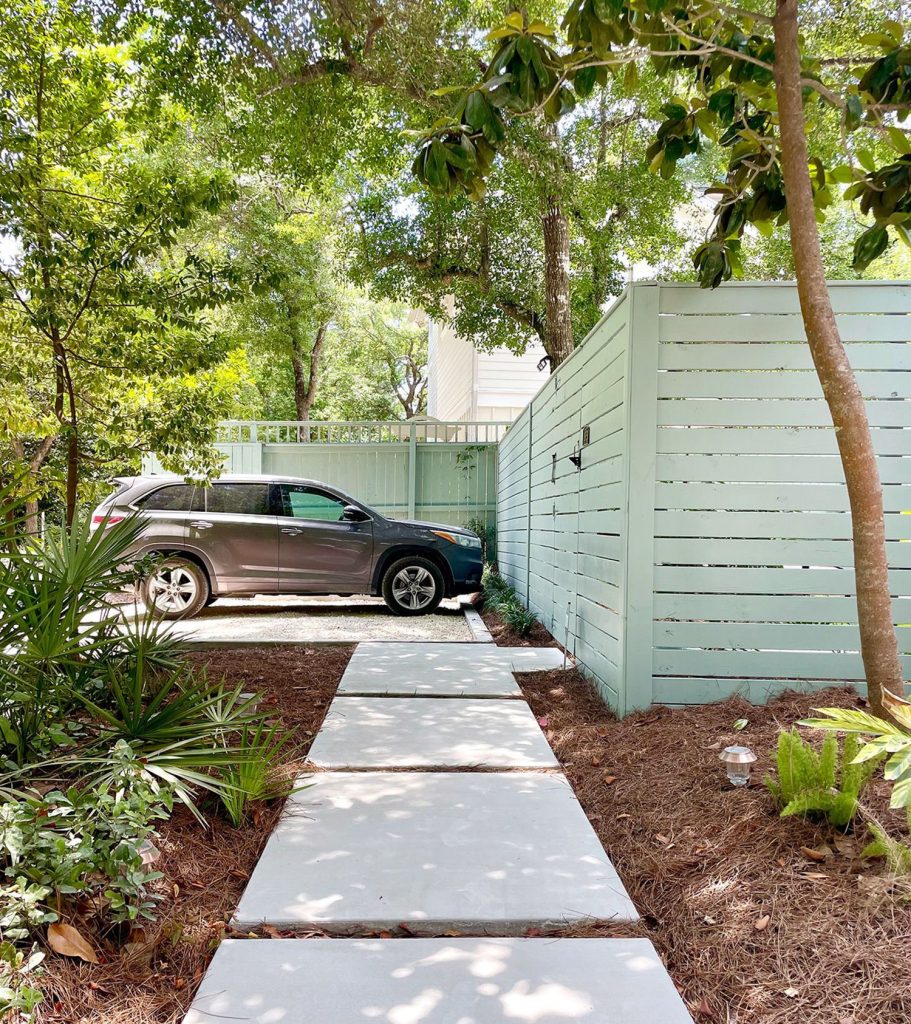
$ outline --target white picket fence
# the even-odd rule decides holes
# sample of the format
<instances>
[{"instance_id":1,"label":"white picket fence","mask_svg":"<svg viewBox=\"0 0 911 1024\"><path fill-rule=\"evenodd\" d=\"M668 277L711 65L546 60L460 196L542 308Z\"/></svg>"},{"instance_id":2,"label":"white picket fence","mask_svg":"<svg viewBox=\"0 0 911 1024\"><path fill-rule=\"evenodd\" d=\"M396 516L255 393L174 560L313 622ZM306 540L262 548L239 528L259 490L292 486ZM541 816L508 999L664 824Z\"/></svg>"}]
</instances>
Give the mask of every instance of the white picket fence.
<instances>
[{"instance_id":1,"label":"white picket fence","mask_svg":"<svg viewBox=\"0 0 911 1024\"><path fill-rule=\"evenodd\" d=\"M559 640L566 636L582 667L597 681L607 702L622 712L659 703L694 704L740 692L756 702L787 688L813 688L841 681L864 687L856 618L849 510L833 430L807 348L793 284L730 284L710 293L690 284L641 284L629 289L543 388L500 445L498 509L500 568ZM831 292L843 337L866 397L884 484L895 613L902 652L911 656L911 588L911 514L911 428L911 285L904 283L832 283Z\"/></svg>"}]
</instances>

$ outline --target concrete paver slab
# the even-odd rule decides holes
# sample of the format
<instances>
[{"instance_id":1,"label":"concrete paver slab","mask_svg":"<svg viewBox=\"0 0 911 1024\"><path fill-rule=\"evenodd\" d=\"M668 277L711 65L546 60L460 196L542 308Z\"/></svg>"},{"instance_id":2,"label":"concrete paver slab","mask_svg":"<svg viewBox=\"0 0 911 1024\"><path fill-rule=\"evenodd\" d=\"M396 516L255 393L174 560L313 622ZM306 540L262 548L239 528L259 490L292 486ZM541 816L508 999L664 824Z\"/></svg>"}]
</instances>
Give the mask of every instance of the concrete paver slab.
<instances>
[{"instance_id":1,"label":"concrete paver slab","mask_svg":"<svg viewBox=\"0 0 911 1024\"><path fill-rule=\"evenodd\" d=\"M648 939L509 939L448 938L392 941L343 939L277 940L265 942L226 940L219 946L184 1024L212 1024L216 1021L243 1021L252 1024L417 1024L691 1024L690 1016Z\"/></svg>"},{"instance_id":2,"label":"concrete paver slab","mask_svg":"<svg viewBox=\"0 0 911 1024\"><path fill-rule=\"evenodd\" d=\"M310 751L309 760L320 768L464 767L485 766L501 768L558 767L558 762L527 704L516 700L474 700L456 701L445 698L388 698L344 696L334 699Z\"/></svg>"},{"instance_id":3,"label":"concrete paver slab","mask_svg":"<svg viewBox=\"0 0 911 1024\"><path fill-rule=\"evenodd\" d=\"M521 695L521 691L512 673L510 657L506 649L488 645L453 643L362 643L358 645L345 671L338 690L340 695L397 696L508 697Z\"/></svg>"},{"instance_id":4,"label":"concrete paver slab","mask_svg":"<svg viewBox=\"0 0 911 1024\"><path fill-rule=\"evenodd\" d=\"M341 933L395 927L402 921L437 932L477 930L503 935L521 934L530 926L555 925L581 919L637 920L637 913L567 781L560 775L544 773L326 772L300 778L299 785L312 784L289 799L288 811L270 838L235 914L235 926L249 928L265 922L282 927L315 926Z\"/></svg>"}]
</instances>

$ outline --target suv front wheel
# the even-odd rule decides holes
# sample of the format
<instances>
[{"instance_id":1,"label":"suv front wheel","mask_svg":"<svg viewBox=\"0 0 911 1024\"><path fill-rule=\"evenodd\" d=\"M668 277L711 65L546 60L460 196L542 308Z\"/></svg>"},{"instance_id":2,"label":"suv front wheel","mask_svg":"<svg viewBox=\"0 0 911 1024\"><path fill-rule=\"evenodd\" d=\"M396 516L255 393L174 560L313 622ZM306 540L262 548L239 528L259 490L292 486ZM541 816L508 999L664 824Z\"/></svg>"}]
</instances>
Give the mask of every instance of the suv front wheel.
<instances>
[{"instance_id":1,"label":"suv front wheel","mask_svg":"<svg viewBox=\"0 0 911 1024\"><path fill-rule=\"evenodd\" d=\"M387 605L393 613L400 615L417 615L429 613L436 609L444 595L444 582L442 573L438 566L430 560L419 556L408 556L395 561L386 570L383 577L381 589L382 595Z\"/></svg>"},{"instance_id":2,"label":"suv front wheel","mask_svg":"<svg viewBox=\"0 0 911 1024\"><path fill-rule=\"evenodd\" d=\"M140 591L143 602L163 619L180 619L194 617L207 603L211 592L206 574L199 565L185 558L173 555L161 562L153 573L140 583Z\"/></svg>"}]
</instances>

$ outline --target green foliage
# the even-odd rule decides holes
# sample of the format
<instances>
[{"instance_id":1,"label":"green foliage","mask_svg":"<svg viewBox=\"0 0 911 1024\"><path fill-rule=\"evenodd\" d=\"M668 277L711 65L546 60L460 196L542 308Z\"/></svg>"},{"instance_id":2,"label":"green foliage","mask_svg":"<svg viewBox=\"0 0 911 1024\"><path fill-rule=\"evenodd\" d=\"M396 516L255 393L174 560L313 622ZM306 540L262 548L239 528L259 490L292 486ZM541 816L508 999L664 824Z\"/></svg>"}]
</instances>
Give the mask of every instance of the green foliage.
<instances>
[{"instance_id":1,"label":"green foliage","mask_svg":"<svg viewBox=\"0 0 911 1024\"><path fill-rule=\"evenodd\" d=\"M282 777L279 770L291 739L291 734L283 731L278 724L269 726L261 720L254 726L242 729L238 750L242 758L222 771L223 786L219 792L220 801L231 822L237 827L245 820L251 802L269 800L287 796L291 787L286 777Z\"/></svg>"},{"instance_id":2,"label":"green foliage","mask_svg":"<svg viewBox=\"0 0 911 1024\"><path fill-rule=\"evenodd\" d=\"M477 534L481 541L481 552L482 558L485 563L485 573L489 566L489 564L496 556L496 528L484 518L475 516L467 519L463 525L468 529Z\"/></svg>"},{"instance_id":3,"label":"green foliage","mask_svg":"<svg viewBox=\"0 0 911 1024\"><path fill-rule=\"evenodd\" d=\"M870 821L866 824L873 837L872 841L861 852L862 857L884 857L888 870L893 874L899 876L911 875L911 845L894 838L877 822Z\"/></svg>"},{"instance_id":4,"label":"green foliage","mask_svg":"<svg viewBox=\"0 0 911 1024\"><path fill-rule=\"evenodd\" d=\"M533 110L555 119L622 67L635 82L643 55L677 93L660 103L661 122L646 155L651 170L669 179L681 161L712 142L727 159L724 180L708 191L716 197L715 218L708 241L696 250L695 267L703 287L714 287L740 271L739 245L749 224L766 237L789 220L781 172L773 22L769 17L719 3L671 3L636 0L573 0L562 23L567 49L556 50L553 30L513 12L487 38L497 41L497 54L478 84L459 91L450 118L439 119L420 141L414 172L429 189L446 195L461 189L474 199L484 194L484 182L515 123ZM874 32L836 33L825 17L806 12L801 57L808 139L814 147L809 161L817 220L821 223L842 186L844 199L860 199L860 210L875 221L856 240L853 267L860 271L885 252L893 236L911 244L911 143L900 124L911 112L911 47L903 24L886 18ZM483 161L464 161L457 154L479 131L486 145ZM819 142L840 135L842 144L827 148ZM852 55L845 63L831 59L833 51ZM479 108L484 118L470 116Z\"/></svg>"},{"instance_id":5,"label":"green foliage","mask_svg":"<svg viewBox=\"0 0 911 1024\"><path fill-rule=\"evenodd\" d=\"M115 459L136 469L140 450L156 448L167 468L207 475L220 465L213 444L216 419L229 414L245 370L210 324L210 310L234 297L237 282L229 264L217 264L182 243L187 229L214 213L236 193L232 178L222 165L198 149L185 110L161 95L136 60L134 41L103 46L88 8L75 0L6 6L0 26L0 79L4 84L4 107L0 121L0 208L10 252L0 279L0 359L8 370L0 387L0 404L11 412L0 423L0 449L52 492L66 476L70 489L68 513L73 514L72 486Z\"/></svg>"},{"instance_id":6,"label":"green foliage","mask_svg":"<svg viewBox=\"0 0 911 1024\"><path fill-rule=\"evenodd\" d=\"M151 918L154 903L146 885L162 876L143 865L142 846L154 833L155 823L168 817L173 801L169 789L151 780L140 759L125 741L119 741L108 754L109 766L106 784L57 790L19 800L7 800L0 804L0 859L7 881L18 894L18 920L4 933L9 939L24 938L31 927L57 917L51 908L58 905L61 898L86 897L103 902L106 917L114 921L134 921L141 917Z\"/></svg>"},{"instance_id":7,"label":"green foliage","mask_svg":"<svg viewBox=\"0 0 911 1024\"><path fill-rule=\"evenodd\" d=\"M0 1018L7 1019L8 1015L18 1014L9 1018L23 1024L29 1024L33 1019L33 1012L43 998L41 991L29 982L29 976L35 973L44 959L45 954L33 946L28 952L16 948L11 942L0 940Z\"/></svg>"},{"instance_id":8,"label":"green foliage","mask_svg":"<svg viewBox=\"0 0 911 1024\"><path fill-rule=\"evenodd\" d=\"M781 817L795 815L823 817L836 827L845 828L851 823L858 809L858 799L877 766L877 758L860 763L855 760L860 750L860 745L855 735L848 735L840 752L836 735L827 735L819 752L794 729L779 734L777 757L777 780L766 778L766 786L781 809Z\"/></svg>"},{"instance_id":9,"label":"green foliage","mask_svg":"<svg viewBox=\"0 0 911 1024\"><path fill-rule=\"evenodd\" d=\"M482 575L482 587L485 607L495 611L508 626L521 636L528 636L537 621L537 617L522 605L514 588L488 563Z\"/></svg>"},{"instance_id":10,"label":"green foliage","mask_svg":"<svg viewBox=\"0 0 911 1024\"><path fill-rule=\"evenodd\" d=\"M893 783L890 801L890 807L911 809L911 712L908 705L893 698L886 704L896 723L888 722L863 711L843 708L825 708L813 709L824 718L813 718L800 723L806 726L831 731L844 732L854 737L865 737L867 741L856 754L855 760L860 764L871 762L876 763L885 758L884 777Z\"/></svg>"}]
</instances>

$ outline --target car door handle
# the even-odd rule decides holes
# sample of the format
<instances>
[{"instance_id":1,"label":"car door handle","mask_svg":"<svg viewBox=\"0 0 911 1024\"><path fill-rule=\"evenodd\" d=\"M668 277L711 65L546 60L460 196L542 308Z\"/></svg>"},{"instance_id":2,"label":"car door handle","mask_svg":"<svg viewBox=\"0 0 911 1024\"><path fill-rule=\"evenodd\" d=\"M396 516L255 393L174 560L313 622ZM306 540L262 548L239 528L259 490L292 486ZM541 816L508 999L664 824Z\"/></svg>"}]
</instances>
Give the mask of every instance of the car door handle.
<instances>
[{"instance_id":1,"label":"car door handle","mask_svg":"<svg viewBox=\"0 0 911 1024\"><path fill-rule=\"evenodd\" d=\"M290 536L295 536L301 534L303 531L300 529L291 527L289 528L282 528L280 533Z\"/></svg>"},{"instance_id":2,"label":"car door handle","mask_svg":"<svg viewBox=\"0 0 911 1024\"><path fill-rule=\"evenodd\" d=\"M191 521L190 525L197 529L203 530L211 528L214 525L210 522L201 520L197 520L195 521Z\"/></svg>"}]
</instances>

